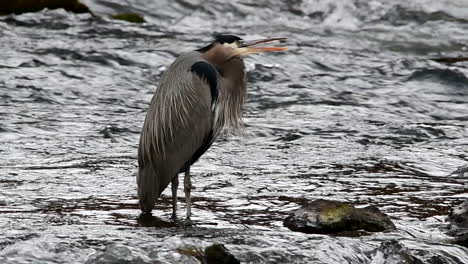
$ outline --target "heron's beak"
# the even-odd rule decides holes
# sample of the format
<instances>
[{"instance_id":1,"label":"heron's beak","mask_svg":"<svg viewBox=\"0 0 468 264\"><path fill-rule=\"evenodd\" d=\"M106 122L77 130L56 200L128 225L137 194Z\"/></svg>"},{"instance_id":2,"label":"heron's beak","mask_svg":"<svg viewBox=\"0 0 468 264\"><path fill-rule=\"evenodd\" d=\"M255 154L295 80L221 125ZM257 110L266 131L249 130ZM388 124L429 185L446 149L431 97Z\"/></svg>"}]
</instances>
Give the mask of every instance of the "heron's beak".
<instances>
[{"instance_id":1,"label":"heron's beak","mask_svg":"<svg viewBox=\"0 0 468 264\"><path fill-rule=\"evenodd\" d=\"M265 52L269 52L282 51L287 50L287 47L252 47L257 45L274 41L284 41L287 39L285 38L270 38L266 39L257 40L249 41L245 41L241 42L240 47L236 48L234 51L236 55L244 55L258 53Z\"/></svg>"}]
</instances>

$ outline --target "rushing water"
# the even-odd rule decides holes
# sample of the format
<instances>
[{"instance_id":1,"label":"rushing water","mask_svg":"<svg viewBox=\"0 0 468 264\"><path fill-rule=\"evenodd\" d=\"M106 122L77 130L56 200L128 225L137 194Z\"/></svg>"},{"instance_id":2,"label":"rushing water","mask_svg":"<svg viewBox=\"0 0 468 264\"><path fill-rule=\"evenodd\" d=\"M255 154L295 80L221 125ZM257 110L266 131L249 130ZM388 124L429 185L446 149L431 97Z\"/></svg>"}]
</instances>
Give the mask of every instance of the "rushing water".
<instances>
[{"instance_id":1,"label":"rushing water","mask_svg":"<svg viewBox=\"0 0 468 264\"><path fill-rule=\"evenodd\" d=\"M168 263L198 263L195 259L179 253L179 248L223 243L243 263L384 263L378 248L384 242L395 238L421 260L436 263L468 263L468 249L448 243L446 216L451 207L468 197L468 62L442 65L428 58L468 54L468 2L464 0L373 1L361 0L346 1L318 0L273 1L259 0L214 1L86 0L87 4L102 18L56 10L0 17L0 263ZM170 190L165 192L151 218L140 218L136 194L137 151L139 134L150 99L164 70L181 53L207 45L213 33L228 32L248 38L272 36L288 38L288 52L246 57L249 97L245 108L246 136L217 141L193 168L193 227L176 226L169 221L171 210ZM339 237L296 233L282 226L282 220L303 202L315 198L342 200L364 205L373 204L392 217L398 231L359 237ZM143 14L148 22L143 25L107 19L108 15L129 11ZM180 215L184 214L184 199L180 198Z\"/></svg>"}]
</instances>

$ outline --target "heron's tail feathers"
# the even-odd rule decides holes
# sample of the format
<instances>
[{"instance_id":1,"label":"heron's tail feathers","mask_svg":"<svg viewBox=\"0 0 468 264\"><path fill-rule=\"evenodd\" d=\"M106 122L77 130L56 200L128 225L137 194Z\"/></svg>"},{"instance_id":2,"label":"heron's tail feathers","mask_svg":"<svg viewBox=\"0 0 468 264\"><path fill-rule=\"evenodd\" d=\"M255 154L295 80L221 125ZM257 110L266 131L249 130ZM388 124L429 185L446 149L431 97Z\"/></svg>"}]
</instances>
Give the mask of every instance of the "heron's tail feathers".
<instances>
[{"instance_id":1,"label":"heron's tail feathers","mask_svg":"<svg viewBox=\"0 0 468 264\"><path fill-rule=\"evenodd\" d=\"M160 183L155 171L152 166L145 166L144 168L140 168L139 173L137 178L138 192L139 201L140 209L145 213L150 213L154 207L156 200L159 195Z\"/></svg>"}]
</instances>

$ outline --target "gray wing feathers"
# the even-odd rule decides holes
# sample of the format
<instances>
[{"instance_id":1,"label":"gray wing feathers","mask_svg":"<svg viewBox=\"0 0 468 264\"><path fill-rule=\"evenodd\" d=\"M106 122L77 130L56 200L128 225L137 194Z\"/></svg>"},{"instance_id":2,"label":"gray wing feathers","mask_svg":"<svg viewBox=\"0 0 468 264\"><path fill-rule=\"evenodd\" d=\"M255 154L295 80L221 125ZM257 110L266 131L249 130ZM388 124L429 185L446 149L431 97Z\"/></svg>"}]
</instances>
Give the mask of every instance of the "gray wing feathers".
<instances>
[{"instance_id":1,"label":"gray wing feathers","mask_svg":"<svg viewBox=\"0 0 468 264\"><path fill-rule=\"evenodd\" d=\"M138 153L139 171L137 178L138 194L140 201L140 206L143 211L149 212L153 209L155 201L194 153L203 143L213 126L213 113L211 109L211 101L210 88L206 82L190 72L190 66L194 62L185 62L178 59L171 66L166 73L150 104L141 135Z\"/></svg>"}]
</instances>

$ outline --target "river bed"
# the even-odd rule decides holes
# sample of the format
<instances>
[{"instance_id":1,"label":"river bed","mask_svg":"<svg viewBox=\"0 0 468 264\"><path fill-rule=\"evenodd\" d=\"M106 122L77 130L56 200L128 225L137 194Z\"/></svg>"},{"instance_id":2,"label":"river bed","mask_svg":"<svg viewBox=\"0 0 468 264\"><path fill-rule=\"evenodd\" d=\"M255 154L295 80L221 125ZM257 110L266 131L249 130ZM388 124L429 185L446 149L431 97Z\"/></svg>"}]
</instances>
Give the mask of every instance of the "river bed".
<instances>
[{"instance_id":1,"label":"river bed","mask_svg":"<svg viewBox=\"0 0 468 264\"><path fill-rule=\"evenodd\" d=\"M426 0L410 1L270 1L236 0L228 3L218 0L211 1L87 0L86 4L100 17L54 10L0 17L0 229L0 263L156 263L198 263L196 259L180 253L178 249L186 247L202 247L221 242L243 263L394 263L377 259L381 243L395 239L426 263L468 263L468 249L449 243L447 216L450 209L468 197L468 63L440 64L430 58L466 56L468 39L468 1ZM245 134L241 136L218 140L192 169L193 226L188 228L170 222L171 207L170 190L166 190L151 217L142 218L137 205L136 184L138 139L149 102L165 69L180 54L206 45L215 33L232 33L249 40L261 37L287 37L288 52L251 56L245 59L248 72L248 100L245 107ZM374 204L391 217L398 229L393 232L354 237L302 234L283 227L282 220L303 203L318 198L346 201L364 206ZM136 24L110 19L109 14L135 12L143 15L148 23ZM179 216L185 213L183 191L179 188Z\"/></svg>"}]
</instances>

